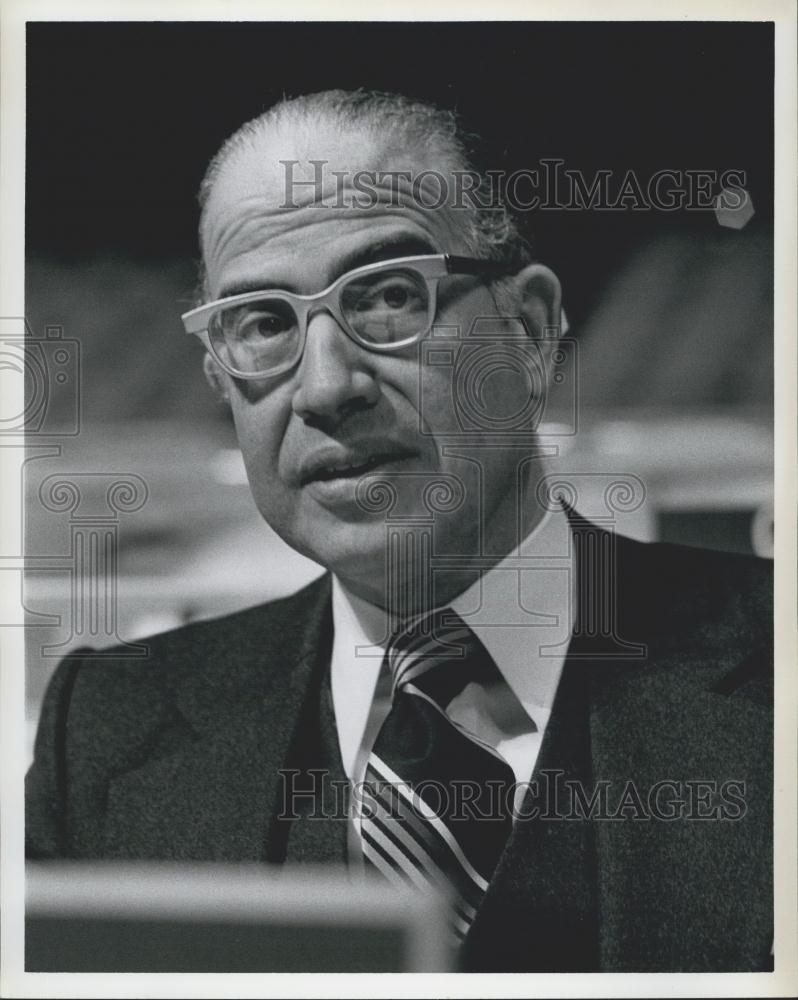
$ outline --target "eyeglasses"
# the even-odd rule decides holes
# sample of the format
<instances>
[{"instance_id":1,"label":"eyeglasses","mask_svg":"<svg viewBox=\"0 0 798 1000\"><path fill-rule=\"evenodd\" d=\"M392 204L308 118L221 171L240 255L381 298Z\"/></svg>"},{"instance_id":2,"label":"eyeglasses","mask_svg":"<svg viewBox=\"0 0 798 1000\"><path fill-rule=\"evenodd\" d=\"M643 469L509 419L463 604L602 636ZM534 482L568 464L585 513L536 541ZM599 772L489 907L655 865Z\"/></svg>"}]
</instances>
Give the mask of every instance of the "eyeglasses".
<instances>
[{"instance_id":1,"label":"eyeglasses","mask_svg":"<svg viewBox=\"0 0 798 1000\"><path fill-rule=\"evenodd\" d=\"M512 264L444 254L406 257L362 266L344 274L323 291L313 295L298 295L279 290L255 291L227 297L193 309L181 316L186 332L200 337L224 370L236 378L251 379L277 376L293 367L303 354L310 318L319 311L328 311L352 341L371 352L394 353L423 339L431 328L436 314L438 281L453 274L500 277L512 272Z\"/></svg>"}]
</instances>

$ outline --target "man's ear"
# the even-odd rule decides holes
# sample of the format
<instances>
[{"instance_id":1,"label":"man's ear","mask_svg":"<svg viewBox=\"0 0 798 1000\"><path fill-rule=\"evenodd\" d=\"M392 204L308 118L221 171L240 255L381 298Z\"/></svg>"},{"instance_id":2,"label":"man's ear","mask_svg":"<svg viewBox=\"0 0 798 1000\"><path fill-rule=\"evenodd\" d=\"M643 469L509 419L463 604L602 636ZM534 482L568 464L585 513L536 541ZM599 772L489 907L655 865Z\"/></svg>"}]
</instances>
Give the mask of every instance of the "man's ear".
<instances>
[{"instance_id":1,"label":"man's ear","mask_svg":"<svg viewBox=\"0 0 798 1000\"><path fill-rule=\"evenodd\" d=\"M215 358L208 352L206 352L203 361L203 368L206 379L217 397L222 402L229 403L229 382L226 374L221 368Z\"/></svg>"},{"instance_id":2,"label":"man's ear","mask_svg":"<svg viewBox=\"0 0 798 1000\"><path fill-rule=\"evenodd\" d=\"M561 334L561 288L559 280L549 268L541 264L534 263L527 266L518 273L513 280L521 313L531 337L555 340Z\"/></svg>"}]
</instances>

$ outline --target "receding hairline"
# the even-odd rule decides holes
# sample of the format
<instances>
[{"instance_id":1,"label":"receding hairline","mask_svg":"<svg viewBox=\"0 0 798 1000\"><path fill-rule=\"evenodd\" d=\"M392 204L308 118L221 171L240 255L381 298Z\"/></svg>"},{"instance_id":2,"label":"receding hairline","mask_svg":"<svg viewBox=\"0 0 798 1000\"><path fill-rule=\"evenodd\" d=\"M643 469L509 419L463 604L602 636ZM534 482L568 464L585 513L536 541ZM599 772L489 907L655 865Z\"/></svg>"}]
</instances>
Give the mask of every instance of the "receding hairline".
<instances>
[{"instance_id":1,"label":"receding hairline","mask_svg":"<svg viewBox=\"0 0 798 1000\"><path fill-rule=\"evenodd\" d=\"M240 126L222 145L209 164L199 190L201 247L207 207L218 180L240 154L272 132L298 138L310 147L321 124L373 137L382 144L383 155L392 156L392 142L402 149L402 159L407 162L409 149L420 158L421 169L433 169L447 174L455 170L472 172L484 183L488 174L475 165L472 148L479 138L463 128L455 112L397 94L362 90L354 91L332 90L282 100ZM493 259L512 258L522 264L531 259L530 248L512 215L502 203L486 211L473 206L459 214L465 243L471 253ZM200 273L201 295L205 290L204 261ZM397 169L407 169L404 163Z\"/></svg>"},{"instance_id":2,"label":"receding hairline","mask_svg":"<svg viewBox=\"0 0 798 1000\"><path fill-rule=\"evenodd\" d=\"M361 114L354 114L346 107L325 99L340 92L330 91L281 102L240 126L222 145L210 162L199 190L199 202L203 212L219 179L239 157L265 140L287 140L286 146L304 150L308 162L313 159L325 159L325 151L319 144L319 126L334 128L338 137L345 134L369 138L381 157L397 157L396 170L406 170L411 160L416 160L411 166L448 172L469 168L468 155L459 145L453 115L420 102L412 102L397 95L378 95L386 100L391 99L401 102L385 127L376 117L376 108L369 112L367 104ZM427 110L441 126L431 137L422 133L413 117L420 109ZM364 166L360 153L358 169Z\"/></svg>"}]
</instances>

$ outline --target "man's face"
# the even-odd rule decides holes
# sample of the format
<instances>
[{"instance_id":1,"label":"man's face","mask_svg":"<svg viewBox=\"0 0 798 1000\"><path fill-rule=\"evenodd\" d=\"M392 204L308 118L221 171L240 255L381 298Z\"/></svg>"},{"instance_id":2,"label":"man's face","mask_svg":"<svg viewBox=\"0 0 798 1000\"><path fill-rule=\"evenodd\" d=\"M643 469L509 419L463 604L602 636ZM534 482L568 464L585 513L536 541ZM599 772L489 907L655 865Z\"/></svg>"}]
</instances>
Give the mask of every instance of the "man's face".
<instances>
[{"instance_id":1,"label":"man's face","mask_svg":"<svg viewBox=\"0 0 798 1000\"><path fill-rule=\"evenodd\" d=\"M303 356L292 370L274 379L238 381L217 372L230 403L253 495L263 517L289 545L334 571L363 595L379 601L383 582L386 539L385 514L366 510L355 490L366 472L391 479L398 494L392 516L424 512L422 489L440 473L458 477L466 497L457 513L436 518L436 551L475 556L481 544L500 552L502 532L515 527L515 472L519 454L500 449L456 448L458 457L444 453L442 437L459 429L452 402L452 367L421 365L419 344L391 355L372 353L351 341L328 312L320 311L311 316ZM388 180L376 207L365 209L320 206L312 188L294 188L290 195L295 208L286 209L286 173L279 160L301 160L295 177L309 176L308 159L326 159L329 178L333 171L423 169L430 166L420 154L403 154L399 164L366 135L342 135L333 128L314 132L313 148L293 135L266 133L226 164L207 203L202 232L209 292L213 299L251 289L280 289L301 294L316 294L354 266L415 254L466 253L456 209L428 210L407 195L397 208ZM476 317L495 317L498 311L490 287L475 277L449 277L440 282L436 322L466 335ZM507 410L507 393L518 388L499 373L483 385L482 406Z\"/></svg>"}]
</instances>

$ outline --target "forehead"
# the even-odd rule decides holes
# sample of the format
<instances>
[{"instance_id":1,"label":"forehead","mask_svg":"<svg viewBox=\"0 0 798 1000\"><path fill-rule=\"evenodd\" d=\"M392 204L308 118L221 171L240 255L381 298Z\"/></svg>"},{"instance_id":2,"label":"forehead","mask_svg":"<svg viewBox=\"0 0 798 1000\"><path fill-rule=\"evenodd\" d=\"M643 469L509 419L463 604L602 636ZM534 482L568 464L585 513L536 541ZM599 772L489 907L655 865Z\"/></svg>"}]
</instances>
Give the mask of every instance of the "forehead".
<instances>
[{"instance_id":1,"label":"forehead","mask_svg":"<svg viewBox=\"0 0 798 1000\"><path fill-rule=\"evenodd\" d=\"M218 296L221 288L234 284L290 285L300 291L314 292L335 278L336 262L370 242L389 242L395 238L419 239L429 246L429 252L464 252L463 221L451 204L453 189L449 167L424 150L406 148L397 139L361 129L342 130L326 123L260 131L235 150L221 169L206 204L201 227L202 245L211 296Z\"/></svg>"}]
</instances>

